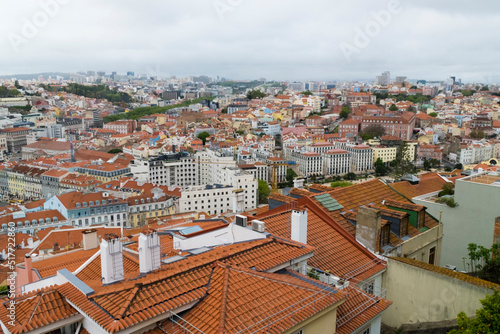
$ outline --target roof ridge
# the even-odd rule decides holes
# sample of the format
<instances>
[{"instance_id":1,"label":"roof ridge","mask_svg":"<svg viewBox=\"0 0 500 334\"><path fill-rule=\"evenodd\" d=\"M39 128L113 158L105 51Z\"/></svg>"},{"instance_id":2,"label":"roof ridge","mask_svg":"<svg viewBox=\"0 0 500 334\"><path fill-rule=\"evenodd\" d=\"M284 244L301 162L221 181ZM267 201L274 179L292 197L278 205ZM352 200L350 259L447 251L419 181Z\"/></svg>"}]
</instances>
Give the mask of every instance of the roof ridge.
<instances>
[{"instance_id":1,"label":"roof ridge","mask_svg":"<svg viewBox=\"0 0 500 334\"><path fill-rule=\"evenodd\" d=\"M229 283L230 277L229 272L231 268L230 264L225 266L220 267L225 267L225 275L224 282L222 290L221 307L221 315L219 323L219 327L218 332L221 333L225 333L225 324L227 308L228 297ZM217 263L215 264L221 266L220 265L221 264Z\"/></svg>"}]
</instances>

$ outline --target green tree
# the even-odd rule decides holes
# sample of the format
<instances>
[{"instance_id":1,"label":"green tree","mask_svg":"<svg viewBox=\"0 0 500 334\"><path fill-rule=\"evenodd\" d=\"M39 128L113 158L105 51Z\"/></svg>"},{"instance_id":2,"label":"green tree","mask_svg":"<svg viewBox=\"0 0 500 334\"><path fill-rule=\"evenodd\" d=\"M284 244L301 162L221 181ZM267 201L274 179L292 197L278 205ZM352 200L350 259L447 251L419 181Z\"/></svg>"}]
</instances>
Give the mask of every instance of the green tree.
<instances>
[{"instance_id":1,"label":"green tree","mask_svg":"<svg viewBox=\"0 0 500 334\"><path fill-rule=\"evenodd\" d=\"M470 318L463 312L459 313L457 318L458 328L447 333L452 334L465 334L488 333L500 333L500 293L496 290L495 289L491 295L486 295L484 299L481 300L482 308L476 310L476 315L474 318Z\"/></svg>"},{"instance_id":2,"label":"green tree","mask_svg":"<svg viewBox=\"0 0 500 334\"><path fill-rule=\"evenodd\" d=\"M463 165L461 163L457 163L456 165L455 163L454 169L456 169L463 170Z\"/></svg>"},{"instance_id":3,"label":"green tree","mask_svg":"<svg viewBox=\"0 0 500 334\"><path fill-rule=\"evenodd\" d=\"M370 124L362 131L361 136L363 140L366 140L374 138L378 138L382 137L385 133L385 128L382 126L378 124Z\"/></svg>"},{"instance_id":4,"label":"green tree","mask_svg":"<svg viewBox=\"0 0 500 334\"><path fill-rule=\"evenodd\" d=\"M303 95L308 96L313 95L313 93L311 91L307 90L300 93Z\"/></svg>"},{"instance_id":5,"label":"green tree","mask_svg":"<svg viewBox=\"0 0 500 334\"><path fill-rule=\"evenodd\" d=\"M236 130L236 133L240 135L243 135L244 133L244 131L242 130Z\"/></svg>"},{"instance_id":6,"label":"green tree","mask_svg":"<svg viewBox=\"0 0 500 334\"><path fill-rule=\"evenodd\" d=\"M334 181L329 185L333 188L340 187L346 187L354 184L352 182L344 181Z\"/></svg>"},{"instance_id":7,"label":"green tree","mask_svg":"<svg viewBox=\"0 0 500 334\"><path fill-rule=\"evenodd\" d=\"M341 112L339 114L339 118L346 119L347 119L349 115L351 112L350 108L348 107L342 107Z\"/></svg>"},{"instance_id":8,"label":"green tree","mask_svg":"<svg viewBox=\"0 0 500 334\"><path fill-rule=\"evenodd\" d=\"M285 178L289 187L292 187L293 185L293 181L296 176L297 178L297 175L293 169L289 168L288 168L286 172L286 174Z\"/></svg>"},{"instance_id":9,"label":"green tree","mask_svg":"<svg viewBox=\"0 0 500 334\"><path fill-rule=\"evenodd\" d=\"M416 111L415 107L411 106L409 106L407 110L410 112L414 112L414 114L417 110Z\"/></svg>"},{"instance_id":10,"label":"green tree","mask_svg":"<svg viewBox=\"0 0 500 334\"><path fill-rule=\"evenodd\" d=\"M399 110L397 106L394 104L393 104L389 107L389 111L397 111Z\"/></svg>"},{"instance_id":11,"label":"green tree","mask_svg":"<svg viewBox=\"0 0 500 334\"><path fill-rule=\"evenodd\" d=\"M409 154L408 144L404 141L402 141L398 150L396 154L396 159L391 162L391 166L393 167L392 173L395 178L399 178L406 174L410 174L416 172L416 168L413 163L409 160L407 158Z\"/></svg>"},{"instance_id":12,"label":"green tree","mask_svg":"<svg viewBox=\"0 0 500 334\"><path fill-rule=\"evenodd\" d=\"M432 112L428 114L428 115L432 117L436 117L439 115L435 112Z\"/></svg>"},{"instance_id":13,"label":"green tree","mask_svg":"<svg viewBox=\"0 0 500 334\"><path fill-rule=\"evenodd\" d=\"M202 140L204 146L206 142L206 139L211 135L208 132L204 131L200 133L199 133L197 137L198 138L201 140Z\"/></svg>"},{"instance_id":14,"label":"green tree","mask_svg":"<svg viewBox=\"0 0 500 334\"><path fill-rule=\"evenodd\" d=\"M345 174L343 178L345 179L343 180L356 180L357 178L356 174L352 172L348 172L350 173Z\"/></svg>"},{"instance_id":15,"label":"green tree","mask_svg":"<svg viewBox=\"0 0 500 334\"><path fill-rule=\"evenodd\" d=\"M446 182L443 186L441 191L438 193L438 197L441 197L447 195L454 195L454 192L455 184L451 182Z\"/></svg>"},{"instance_id":16,"label":"green tree","mask_svg":"<svg viewBox=\"0 0 500 334\"><path fill-rule=\"evenodd\" d=\"M267 182L263 180L258 180L258 192L259 204L264 204L268 203L268 199L270 192L270 190Z\"/></svg>"},{"instance_id":17,"label":"green tree","mask_svg":"<svg viewBox=\"0 0 500 334\"><path fill-rule=\"evenodd\" d=\"M116 154L124 152L122 150L118 148L115 148L108 151L108 153L112 154Z\"/></svg>"},{"instance_id":18,"label":"green tree","mask_svg":"<svg viewBox=\"0 0 500 334\"><path fill-rule=\"evenodd\" d=\"M262 98L266 96L266 94L257 89L258 90L252 90L247 93L247 95L246 95L249 100L255 99L259 99Z\"/></svg>"},{"instance_id":19,"label":"green tree","mask_svg":"<svg viewBox=\"0 0 500 334\"><path fill-rule=\"evenodd\" d=\"M429 171L431 168L431 164L429 159L425 159L423 163L423 166L425 170Z\"/></svg>"},{"instance_id":20,"label":"green tree","mask_svg":"<svg viewBox=\"0 0 500 334\"><path fill-rule=\"evenodd\" d=\"M476 139L482 139L486 137L485 132L479 129L475 129L470 132L469 137Z\"/></svg>"},{"instance_id":21,"label":"green tree","mask_svg":"<svg viewBox=\"0 0 500 334\"><path fill-rule=\"evenodd\" d=\"M376 160L375 165L375 172L376 176L383 176L387 175L387 168L380 157Z\"/></svg>"},{"instance_id":22,"label":"green tree","mask_svg":"<svg viewBox=\"0 0 500 334\"><path fill-rule=\"evenodd\" d=\"M489 91L489 87L488 86L484 86L479 90L482 91Z\"/></svg>"}]
</instances>

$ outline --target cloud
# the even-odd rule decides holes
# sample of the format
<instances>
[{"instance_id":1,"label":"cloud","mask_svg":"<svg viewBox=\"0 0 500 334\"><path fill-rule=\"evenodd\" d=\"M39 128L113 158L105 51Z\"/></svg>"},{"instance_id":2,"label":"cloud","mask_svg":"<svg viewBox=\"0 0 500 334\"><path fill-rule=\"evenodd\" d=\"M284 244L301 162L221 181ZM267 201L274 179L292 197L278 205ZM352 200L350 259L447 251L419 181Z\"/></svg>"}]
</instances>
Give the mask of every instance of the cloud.
<instances>
[{"instance_id":1,"label":"cloud","mask_svg":"<svg viewBox=\"0 0 500 334\"><path fill-rule=\"evenodd\" d=\"M1 74L28 73L47 71L69 72L89 69L121 72L132 70L138 73L147 73L152 68L161 68L162 72L172 75L221 75L229 78L246 79L261 77L280 80L334 80L373 79L375 75L385 70L412 78L441 79L454 75L468 81L480 81L500 69L498 63L499 47L494 35L500 26L500 2L489 0L478 5L467 1L400 1L401 12L391 15L388 25L380 27L369 39L368 45L360 48L348 60L340 47L344 44L353 45L358 31L364 32L376 22L374 14L387 11L395 0L375 1L338 2L323 0L309 1L219 0L153 1L42 0L38 2L12 1L1 3L0 20L4 36L0 40ZM14 34L22 37L23 25L34 20L34 16L43 11L42 7L53 3L59 4L57 13L38 29L37 33L16 49L8 39Z\"/></svg>"}]
</instances>

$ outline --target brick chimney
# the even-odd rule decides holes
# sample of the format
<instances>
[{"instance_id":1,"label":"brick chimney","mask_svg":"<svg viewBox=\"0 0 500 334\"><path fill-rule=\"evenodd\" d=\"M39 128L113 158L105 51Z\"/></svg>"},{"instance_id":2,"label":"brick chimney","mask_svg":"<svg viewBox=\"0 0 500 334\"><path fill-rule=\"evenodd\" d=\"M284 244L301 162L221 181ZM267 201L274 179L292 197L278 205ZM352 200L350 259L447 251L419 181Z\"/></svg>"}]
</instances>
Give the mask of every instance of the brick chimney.
<instances>
[{"instance_id":1,"label":"brick chimney","mask_svg":"<svg viewBox=\"0 0 500 334\"><path fill-rule=\"evenodd\" d=\"M140 234L138 241L139 261L140 273L142 274L147 273L160 268L161 267L160 254L160 242L158 234L155 230L149 230Z\"/></svg>"},{"instance_id":2,"label":"brick chimney","mask_svg":"<svg viewBox=\"0 0 500 334\"><path fill-rule=\"evenodd\" d=\"M363 206L359 208L357 213L356 232L356 240L363 245L368 249L373 252L378 252L379 248L382 220L381 215L379 210Z\"/></svg>"},{"instance_id":3,"label":"brick chimney","mask_svg":"<svg viewBox=\"0 0 500 334\"><path fill-rule=\"evenodd\" d=\"M122 244L119 238L116 234L106 234L102 240L100 245L101 255L101 264L102 278L103 284L110 284L118 281L123 280L124 276L123 255Z\"/></svg>"},{"instance_id":4,"label":"brick chimney","mask_svg":"<svg viewBox=\"0 0 500 334\"><path fill-rule=\"evenodd\" d=\"M32 283L33 282L32 267L32 259L30 255L26 253L25 258L25 272L27 273L28 283Z\"/></svg>"}]
</instances>

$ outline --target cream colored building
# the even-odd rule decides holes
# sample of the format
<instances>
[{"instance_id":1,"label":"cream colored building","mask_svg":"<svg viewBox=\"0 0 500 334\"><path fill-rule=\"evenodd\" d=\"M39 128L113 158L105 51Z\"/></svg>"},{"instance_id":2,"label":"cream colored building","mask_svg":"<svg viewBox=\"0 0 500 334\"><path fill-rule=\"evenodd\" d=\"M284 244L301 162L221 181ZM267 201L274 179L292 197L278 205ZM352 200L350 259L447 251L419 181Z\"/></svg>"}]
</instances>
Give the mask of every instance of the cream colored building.
<instances>
[{"instance_id":1,"label":"cream colored building","mask_svg":"<svg viewBox=\"0 0 500 334\"><path fill-rule=\"evenodd\" d=\"M393 305L382 314L382 322L386 325L396 329L404 325L417 326L421 328L427 324L432 329L433 323L444 322L456 323L457 314L463 311L469 316L474 316L476 309L481 308L480 299L493 292L490 286L499 289L499 285L471 277L465 274L425 263L408 258L388 258L387 270L384 276L384 285L387 289L387 299L393 301Z\"/></svg>"}]
</instances>

